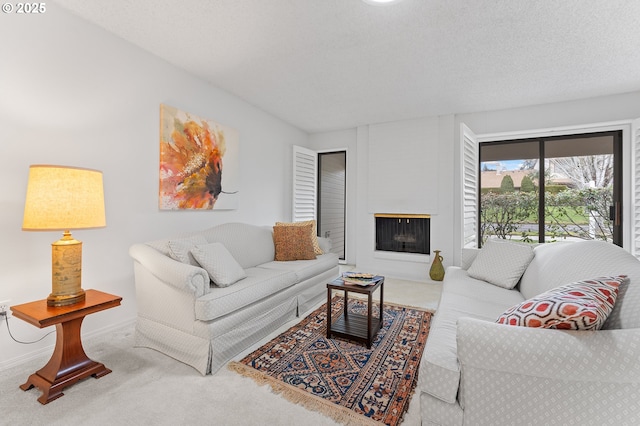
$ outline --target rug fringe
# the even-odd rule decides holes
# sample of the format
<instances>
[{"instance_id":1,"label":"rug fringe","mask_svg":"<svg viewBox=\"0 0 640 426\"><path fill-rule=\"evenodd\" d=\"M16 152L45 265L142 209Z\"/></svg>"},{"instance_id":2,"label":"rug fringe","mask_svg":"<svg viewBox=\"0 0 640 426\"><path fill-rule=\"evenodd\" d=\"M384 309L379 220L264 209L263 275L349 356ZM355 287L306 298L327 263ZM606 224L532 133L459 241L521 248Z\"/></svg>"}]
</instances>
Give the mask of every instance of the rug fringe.
<instances>
[{"instance_id":1,"label":"rug fringe","mask_svg":"<svg viewBox=\"0 0 640 426\"><path fill-rule=\"evenodd\" d=\"M379 426L380 422L373 420L344 407L339 406L307 392L272 378L253 368L235 361L228 362L229 369L252 379L260 386L267 384L269 385L273 393L280 395L293 403L323 414L342 424L352 426Z\"/></svg>"}]
</instances>

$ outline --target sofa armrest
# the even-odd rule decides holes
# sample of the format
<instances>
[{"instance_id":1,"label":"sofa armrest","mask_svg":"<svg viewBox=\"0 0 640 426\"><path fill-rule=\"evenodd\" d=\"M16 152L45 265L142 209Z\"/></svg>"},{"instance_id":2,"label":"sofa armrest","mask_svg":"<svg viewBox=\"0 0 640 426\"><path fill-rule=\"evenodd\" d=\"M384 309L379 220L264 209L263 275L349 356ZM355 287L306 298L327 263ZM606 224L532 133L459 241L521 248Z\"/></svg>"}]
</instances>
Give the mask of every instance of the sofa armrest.
<instances>
[{"instance_id":1,"label":"sofa armrest","mask_svg":"<svg viewBox=\"0 0 640 426\"><path fill-rule=\"evenodd\" d=\"M146 244L136 244L130 247L129 253L131 257L161 282L167 284L180 290L191 294L195 299L210 292L210 279L206 271L199 267L179 262L164 255Z\"/></svg>"},{"instance_id":2,"label":"sofa armrest","mask_svg":"<svg viewBox=\"0 0 640 426\"><path fill-rule=\"evenodd\" d=\"M459 401L465 412L465 419L491 423L507 412L511 417L508 422L556 420L560 424L564 420L581 423L614 421L621 416L625 419L640 419L640 402L629 395L638 395L640 385L640 329L630 329L587 331L566 331L510 326L469 318L460 318L457 324L457 348L461 371ZM624 414L619 408L625 407Z\"/></svg>"}]
</instances>

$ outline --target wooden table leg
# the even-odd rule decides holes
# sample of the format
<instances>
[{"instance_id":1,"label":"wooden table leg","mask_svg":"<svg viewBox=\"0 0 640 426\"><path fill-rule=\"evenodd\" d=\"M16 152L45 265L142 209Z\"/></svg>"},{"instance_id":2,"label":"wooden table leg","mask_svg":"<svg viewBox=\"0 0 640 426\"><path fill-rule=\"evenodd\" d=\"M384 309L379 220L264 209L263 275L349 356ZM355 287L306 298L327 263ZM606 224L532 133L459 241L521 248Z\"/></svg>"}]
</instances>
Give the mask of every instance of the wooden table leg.
<instances>
[{"instance_id":1,"label":"wooden table leg","mask_svg":"<svg viewBox=\"0 0 640 426\"><path fill-rule=\"evenodd\" d=\"M343 314L346 321L348 314L348 292L345 288L344 293L344 304L343 311L344 309L344 314Z\"/></svg>"},{"instance_id":2,"label":"wooden table leg","mask_svg":"<svg viewBox=\"0 0 640 426\"><path fill-rule=\"evenodd\" d=\"M45 404L63 396L62 389L73 384L82 379L91 376L99 378L112 372L102 364L89 359L85 353L82 344L80 331L83 318L77 318L56 325L56 343L54 352L48 363L41 369L29 376L28 381L19 387L25 391L35 386L44 393L37 399L41 404Z\"/></svg>"},{"instance_id":3,"label":"wooden table leg","mask_svg":"<svg viewBox=\"0 0 640 426\"><path fill-rule=\"evenodd\" d=\"M331 302L332 290L331 288L327 288L327 330L326 335L328 339L331 338L331 334L332 314L332 309Z\"/></svg>"},{"instance_id":4,"label":"wooden table leg","mask_svg":"<svg viewBox=\"0 0 640 426\"><path fill-rule=\"evenodd\" d=\"M372 348L371 347L372 335L372 292L369 292L368 295L367 327L367 340L366 344L368 349Z\"/></svg>"},{"instance_id":5,"label":"wooden table leg","mask_svg":"<svg viewBox=\"0 0 640 426\"><path fill-rule=\"evenodd\" d=\"M384 288L384 278L380 286L380 306L379 315L380 323L380 327L382 327L383 315L383 304L384 296L383 298Z\"/></svg>"}]
</instances>

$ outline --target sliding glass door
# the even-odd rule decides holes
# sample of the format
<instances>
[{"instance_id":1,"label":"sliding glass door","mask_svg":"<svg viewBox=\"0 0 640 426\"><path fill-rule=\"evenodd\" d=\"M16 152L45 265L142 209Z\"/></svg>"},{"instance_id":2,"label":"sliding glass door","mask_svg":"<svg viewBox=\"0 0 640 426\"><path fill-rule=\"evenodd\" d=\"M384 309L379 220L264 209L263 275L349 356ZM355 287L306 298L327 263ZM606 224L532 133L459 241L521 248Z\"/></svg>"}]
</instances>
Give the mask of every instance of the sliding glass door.
<instances>
[{"instance_id":1,"label":"sliding glass door","mask_svg":"<svg viewBox=\"0 0 640 426\"><path fill-rule=\"evenodd\" d=\"M529 242L551 242L561 240L597 239L622 245L622 208L621 131L520 140L480 143L480 212L479 233L481 244L488 238L514 239Z\"/></svg>"}]
</instances>

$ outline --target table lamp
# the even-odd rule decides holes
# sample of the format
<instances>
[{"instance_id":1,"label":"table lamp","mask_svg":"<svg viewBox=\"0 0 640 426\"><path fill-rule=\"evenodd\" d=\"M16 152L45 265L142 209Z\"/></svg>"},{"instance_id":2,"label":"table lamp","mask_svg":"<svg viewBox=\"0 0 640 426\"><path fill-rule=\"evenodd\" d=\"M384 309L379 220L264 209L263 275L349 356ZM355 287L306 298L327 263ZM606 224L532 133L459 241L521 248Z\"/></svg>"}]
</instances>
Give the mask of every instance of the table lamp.
<instances>
[{"instance_id":1,"label":"table lamp","mask_svg":"<svg viewBox=\"0 0 640 426\"><path fill-rule=\"evenodd\" d=\"M95 170L72 167L49 165L30 165L22 230L27 231L63 231L63 237L52 244L52 292L47 299L47 306L67 306L84 301L85 293L81 286L82 243L72 237L70 229L79 229L101 228L106 226L102 172Z\"/></svg>"}]
</instances>

